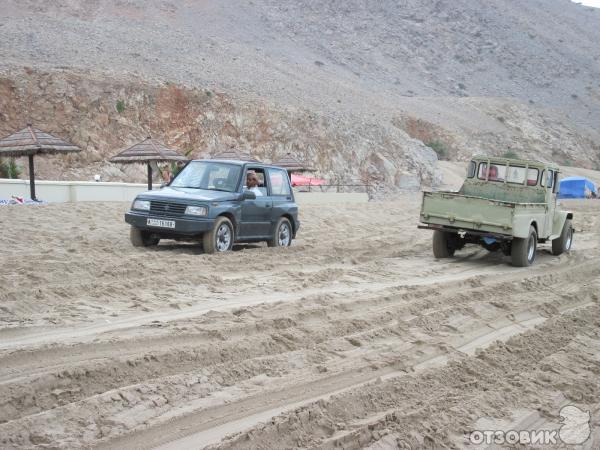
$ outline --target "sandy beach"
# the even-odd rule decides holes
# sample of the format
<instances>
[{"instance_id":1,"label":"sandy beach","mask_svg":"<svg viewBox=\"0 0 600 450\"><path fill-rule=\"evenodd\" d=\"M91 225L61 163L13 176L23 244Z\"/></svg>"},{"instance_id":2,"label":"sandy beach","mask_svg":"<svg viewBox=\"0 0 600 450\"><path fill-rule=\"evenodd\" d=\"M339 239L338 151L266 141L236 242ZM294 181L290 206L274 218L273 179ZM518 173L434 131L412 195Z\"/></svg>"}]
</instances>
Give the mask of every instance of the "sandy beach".
<instances>
[{"instance_id":1,"label":"sandy beach","mask_svg":"<svg viewBox=\"0 0 600 450\"><path fill-rule=\"evenodd\" d=\"M431 232L417 229L420 194L400 196L396 202L303 206L299 236L288 249L274 249L261 245L238 246L228 254L204 255L199 245L163 241L156 250L132 248L123 218L127 203L57 204L35 207L4 207L0 212L2 239L0 254L0 448L262 448L486 448L469 445L467 435L475 429L559 428L561 407L569 404L590 412L592 435L583 448L598 448L600 440L600 201L571 201L562 203L575 212L575 241L572 253L554 257L548 243L539 246L537 262L530 268L513 268L506 257L469 245L450 260L435 260L431 253Z\"/></svg>"}]
</instances>

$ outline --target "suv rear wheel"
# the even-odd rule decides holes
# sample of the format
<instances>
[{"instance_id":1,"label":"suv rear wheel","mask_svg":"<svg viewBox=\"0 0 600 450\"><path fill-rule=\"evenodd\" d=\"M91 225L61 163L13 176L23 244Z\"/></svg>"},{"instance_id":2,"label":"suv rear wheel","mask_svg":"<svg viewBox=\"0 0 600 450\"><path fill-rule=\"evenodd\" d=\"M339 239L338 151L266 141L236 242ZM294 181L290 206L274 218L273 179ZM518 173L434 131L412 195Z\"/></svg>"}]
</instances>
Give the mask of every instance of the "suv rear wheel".
<instances>
[{"instance_id":1,"label":"suv rear wheel","mask_svg":"<svg viewBox=\"0 0 600 450\"><path fill-rule=\"evenodd\" d=\"M231 221L226 217L221 216L216 220L212 229L203 235L203 246L205 253L211 254L215 253L228 251L232 249L234 241L234 230Z\"/></svg>"},{"instance_id":2,"label":"suv rear wheel","mask_svg":"<svg viewBox=\"0 0 600 450\"><path fill-rule=\"evenodd\" d=\"M130 241L134 247L144 247L155 246L159 244L160 238L150 232L133 227L130 227Z\"/></svg>"},{"instance_id":3,"label":"suv rear wheel","mask_svg":"<svg viewBox=\"0 0 600 450\"><path fill-rule=\"evenodd\" d=\"M528 238L514 238L511 247L511 255L512 265L518 267L526 267L531 265L535 261L537 246L537 233L534 227L531 225L529 232Z\"/></svg>"},{"instance_id":4,"label":"suv rear wheel","mask_svg":"<svg viewBox=\"0 0 600 450\"><path fill-rule=\"evenodd\" d=\"M270 247L286 247L291 245L292 239L292 227L290 222L286 217L281 217L278 221L274 229L273 235L271 239L266 243Z\"/></svg>"}]
</instances>

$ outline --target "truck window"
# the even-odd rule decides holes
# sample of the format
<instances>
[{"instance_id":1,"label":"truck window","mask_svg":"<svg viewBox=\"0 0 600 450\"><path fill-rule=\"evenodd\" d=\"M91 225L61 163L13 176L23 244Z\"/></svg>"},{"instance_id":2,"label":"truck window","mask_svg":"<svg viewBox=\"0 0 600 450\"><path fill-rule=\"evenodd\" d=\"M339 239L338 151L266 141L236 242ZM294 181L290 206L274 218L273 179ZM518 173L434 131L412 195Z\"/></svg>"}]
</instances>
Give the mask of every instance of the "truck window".
<instances>
[{"instance_id":1,"label":"truck window","mask_svg":"<svg viewBox=\"0 0 600 450\"><path fill-rule=\"evenodd\" d=\"M524 184L525 181L526 171L525 167L519 166L509 166L507 177L507 182L517 184ZM537 184L539 174L539 170L534 168L529 168L527 172L527 185L532 186L538 185Z\"/></svg>"},{"instance_id":2,"label":"truck window","mask_svg":"<svg viewBox=\"0 0 600 450\"><path fill-rule=\"evenodd\" d=\"M552 188L554 185L554 171L550 170L545 170L542 172L541 183L542 187L547 187Z\"/></svg>"},{"instance_id":3,"label":"truck window","mask_svg":"<svg viewBox=\"0 0 600 450\"><path fill-rule=\"evenodd\" d=\"M489 175L488 172L487 163L480 163L479 167L478 176L479 180L486 180L487 176L488 181L503 182L506 176L506 166L502 165L490 164L489 171Z\"/></svg>"},{"instance_id":4,"label":"truck window","mask_svg":"<svg viewBox=\"0 0 600 450\"><path fill-rule=\"evenodd\" d=\"M467 175L468 178L473 178L475 175L476 169L476 165L475 161L470 161L468 166Z\"/></svg>"}]
</instances>

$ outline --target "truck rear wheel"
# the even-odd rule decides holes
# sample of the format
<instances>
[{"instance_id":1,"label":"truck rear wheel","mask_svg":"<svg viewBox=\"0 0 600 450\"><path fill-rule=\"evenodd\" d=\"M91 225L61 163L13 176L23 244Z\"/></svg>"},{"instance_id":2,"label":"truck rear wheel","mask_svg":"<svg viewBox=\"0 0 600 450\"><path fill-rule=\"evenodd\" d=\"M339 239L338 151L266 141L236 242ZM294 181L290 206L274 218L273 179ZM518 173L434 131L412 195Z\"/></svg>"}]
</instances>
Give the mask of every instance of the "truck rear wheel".
<instances>
[{"instance_id":1,"label":"truck rear wheel","mask_svg":"<svg viewBox=\"0 0 600 450\"><path fill-rule=\"evenodd\" d=\"M144 247L155 246L159 244L160 238L147 231L136 228L132 226L130 229L130 241L134 247Z\"/></svg>"},{"instance_id":2,"label":"truck rear wheel","mask_svg":"<svg viewBox=\"0 0 600 450\"><path fill-rule=\"evenodd\" d=\"M455 243L457 239L455 234L436 230L433 235L433 253L435 258L448 258L453 256L455 252L456 248Z\"/></svg>"},{"instance_id":3,"label":"truck rear wheel","mask_svg":"<svg viewBox=\"0 0 600 450\"><path fill-rule=\"evenodd\" d=\"M552 251L553 255L559 255L565 252L569 252L571 248L573 237L573 230L571 220L567 219L565 222L560 236L552 241Z\"/></svg>"},{"instance_id":4,"label":"truck rear wheel","mask_svg":"<svg viewBox=\"0 0 600 450\"><path fill-rule=\"evenodd\" d=\"M518 267L526 267L531 265L535 261L537 246L537 233L534 227L531 225L528 238L514 238L511 247L511 255L512 265Z\"/></svg>"},{"instance_id":5,"label":"truck rear wheel","mask_svg":"<svg viewBox=\"0 0 600 450\"><path fill-rule=\"evenodd\" d=\"M227 217L221 216L215 222L212 230L205 232L203 236L203 248L205 253L212 254L218 252L228 251L232 249L234 241L234 231L232 223Z\"/></svg>"}]
</instances>

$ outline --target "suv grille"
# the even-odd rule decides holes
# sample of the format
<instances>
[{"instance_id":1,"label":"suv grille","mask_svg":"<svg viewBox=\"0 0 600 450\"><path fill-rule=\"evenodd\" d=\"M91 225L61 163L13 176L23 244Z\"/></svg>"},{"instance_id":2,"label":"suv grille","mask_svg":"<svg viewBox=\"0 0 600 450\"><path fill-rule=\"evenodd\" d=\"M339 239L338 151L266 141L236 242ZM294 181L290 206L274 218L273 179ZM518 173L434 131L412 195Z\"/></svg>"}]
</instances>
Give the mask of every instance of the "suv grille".
<instances>
[{"instance_id":1,"label":"suv grille","mask_svg":"<svg viewBox=\"0 0 600 450\"><path fill-rule=\"evenodd\" d=\"M150 202L150 212L153 214L163 216L171 216L184 215L187 205L165 201L154 201L154 200Z\"/></svg>"}]
</instances>

